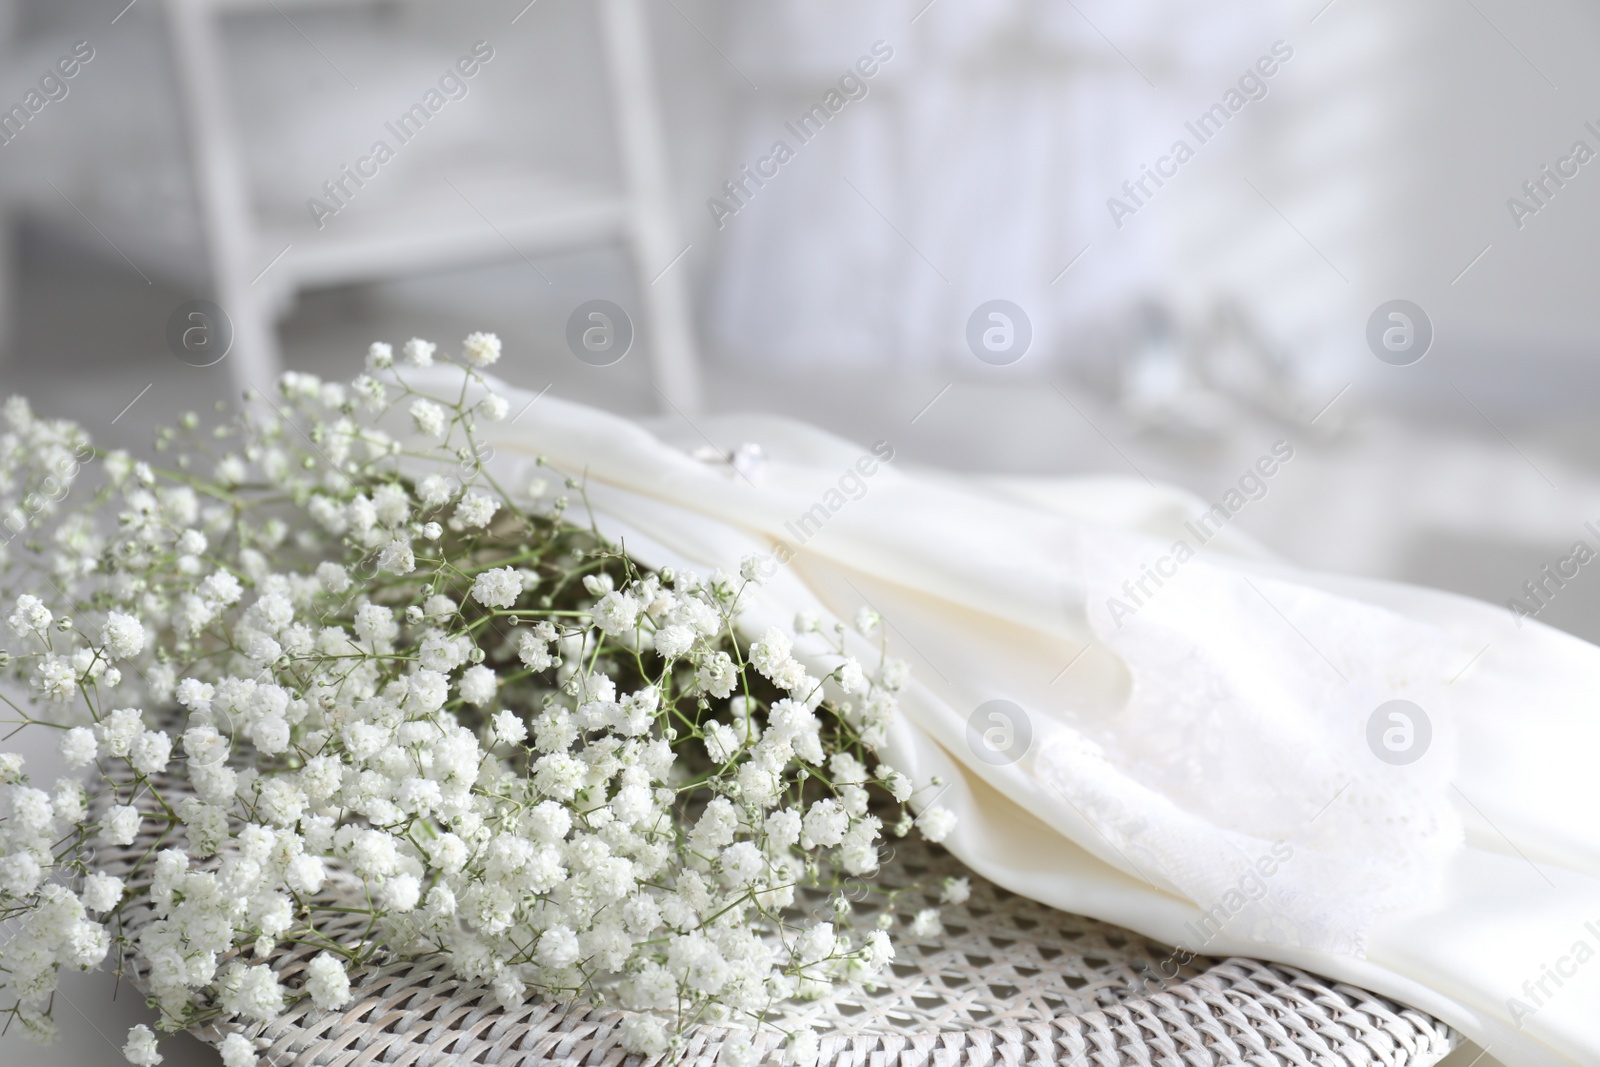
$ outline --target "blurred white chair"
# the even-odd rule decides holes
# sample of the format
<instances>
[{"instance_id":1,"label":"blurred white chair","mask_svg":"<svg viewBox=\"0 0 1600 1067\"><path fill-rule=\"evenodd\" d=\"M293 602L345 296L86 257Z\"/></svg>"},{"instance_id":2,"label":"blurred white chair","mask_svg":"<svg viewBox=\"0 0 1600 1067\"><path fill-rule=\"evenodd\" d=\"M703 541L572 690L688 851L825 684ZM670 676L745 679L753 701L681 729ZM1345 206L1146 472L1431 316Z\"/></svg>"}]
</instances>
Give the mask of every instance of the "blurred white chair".
<instances>
[{"instance_id":1,"label":"blurred white chair","mask_svg":"<svg viewBox=\"0 0 1600 1067\"><path fill-rule=\"evenodd\" d=\"M690 412L699 406L700 382L684 271L666 269L681 253L671 216L664 135L655 102L654 74L645 13L639 0L597 0L596 7L610 92L611 116L622 172L619 193L559 179L512 164L475 166L458 189L465 206L429 190L392 188L362 203L362 210L319 229L306 211L271 213L253 200L240 134L238 102L230 94L230 65L221 24L230 16L277 8L352 7L367 0L167 0L166 11L204 240L216 299L234 322L232 372L240 386L270 384L280 369L275 320L298 291L384 279L419 271L492 261L619 239L629 248L636 273L655 386L671 406Z\"/></svg>"}]
</instances>

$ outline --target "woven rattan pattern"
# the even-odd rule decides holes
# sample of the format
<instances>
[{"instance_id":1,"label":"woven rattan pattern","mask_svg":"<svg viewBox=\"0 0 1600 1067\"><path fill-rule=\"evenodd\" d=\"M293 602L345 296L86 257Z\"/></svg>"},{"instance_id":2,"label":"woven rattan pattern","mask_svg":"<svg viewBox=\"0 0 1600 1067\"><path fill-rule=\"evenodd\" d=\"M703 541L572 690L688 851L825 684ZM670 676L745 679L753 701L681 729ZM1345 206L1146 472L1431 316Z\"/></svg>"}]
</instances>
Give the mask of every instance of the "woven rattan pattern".
<instances>
[{"instance_id":1,"label":"woven rattan pattern","mask_svg":"<svg viewBox=\"0 0 1600 1067\"><path fill-rule=\"evenodd\" d=\"M873 991L840 988L828 999L780 1006L773 1019L786 1027L802 1023L822 1032L820 1067L977 1067L1058 1064L1084 1067L1242 1065L1429 1067L1458 1042L1444 1023L1366 992L1285 967L1247 959L1197 960L1164 986L1155 979L1172 952L1130 931L1045 907L970 875L973 893L966 905L944 908L945 933L920 940L900 929L893 969ZM461 984L439 961L386 959L367 964L351 975L357 999L341 1012L321 1012L303 998L272 1024L252 1030L266 1064L326 1067L571 1064L646 1067L616 1043L623 1012L534 1000L516 1011L503 1011L485 987ZM936 885L939 877L968 873L940 848L906 841L882 874L885 886ZM145 820L146 833L130 847L101 851L103 869L147 883L150 864L137 862L156 844L158 823ZM690 1031L675 1061L710 1067L728 1030L704 1025ZM298 990L314 948L283 945L271 959L288 989ZM334 940L354 939L365 925L358 915L320 925ZM766 1063L780 1058L783 1035L767 1029L755 1041ZM122 922L133 932L153 917L149 904L125 909ZM336 871L329 893L355 889L351 875ZM136 955L126 967L136 984L144 971ZM209 1027L198 1036L218 1043L225 1032ZM874 896L855 905L870 916Z\"/></svg>"}]
</instances>

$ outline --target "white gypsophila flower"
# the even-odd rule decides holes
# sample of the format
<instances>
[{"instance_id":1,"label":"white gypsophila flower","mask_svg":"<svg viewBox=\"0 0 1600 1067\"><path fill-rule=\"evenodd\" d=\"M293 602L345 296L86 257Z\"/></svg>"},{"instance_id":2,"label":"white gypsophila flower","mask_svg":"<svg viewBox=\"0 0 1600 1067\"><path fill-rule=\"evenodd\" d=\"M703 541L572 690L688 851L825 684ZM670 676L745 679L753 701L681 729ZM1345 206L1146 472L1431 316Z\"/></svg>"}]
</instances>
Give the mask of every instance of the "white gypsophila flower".
<instances>
[{"instance_id":1,"label":"white gypsophila flower","mask_svg":"<svg viewBox=\"0 0 1600 1067\"><path fill-rule=\"evenodd\" d=\"M353 624L353 628L356 634L362 641L375 648L388 645L398 636L399 628L392 609L377 604L368 604L358 608Z\"/></svg>"},{"instance_id":2,"label":"white gypsophila flower","mask_svg":"<svg viewBox=\"0 0 1600 1067\"><path fill-rule=\"evenodd\" d=\"M118 805L110 808L101 821L100 835L107 844L117 846L129 845L137 838L142 816L136 807L125 805Z\"/></svg>"},{"instance_id":3,"label":"white gypsophila flower","mask_svg":"<svg viewBox=\"0 0 1600 1067\"><path fill-rule=\"evenodd\" d=\"M705 658L696 671L696 680L700 687L711 696L724 699L731 693L738 680L738 672L731 658L724 652L718 651Z\"/></svg>"},{"instance_id":4,"label":"white gypsophila flower","mask_svg":"<svg viewBox=\"0 0 1600 1067\"><path fill-rule=\"evenodd\" d=\"M750 646L750 662L757 670L769 678L778 670L790 661L793 644L786 634L774 627L769 627L758 640Z\"/></svg>"},{"instance_id":5,"label":"white gypsophila flower","mask_svg":"<svg viewBox=\"0 0 1600 1067\"><path fill-rule=\"evenodd\" d=\"M775 565L771 557L760 554L751 554L742 558L740 562L739 573L745 581L758 586L764 583L774 570Z\"/></svg>"},{"instance_id":6,"label":"white gypsophila flower","mask_svg":"<svg viewBox=\"0 0 1600 1067\"><path fill-rule=\"evenodd\" d=\"M755 1067L759 1058L749 1033L735 1033L725 1038L718 1055L718 1063L723 1067Z\"/></svg>"},{"instance_id":7,"label":"white gypsophila flower","mask_svg":"<svg viewBox=\"0 0 1600 1067\"><path fill-rule=\"evenodd\" d=\"M714 764L727 764L741 748L740 736L734 729L726 724L714 721L705 725L703 741L707 754Z\"/></svg>"},{"instance_id":8,"label":"white gypsophila flower","mask_svg":"<svg viewBox=\"0 0 1600 1067\"><path fill-rule=\"evenodd\" d=\"M277 660L283 652L282 646L273 638L262 632L242 630L241 651L245 658L253 663L258 670Z\"/></svg>"},{"instance_id":9,"label":"white gypsophila flower","mask_svg":"<svg viewBox=\"0 0 1600 1067\"><path fill-rule=\"evenodd\" d=\"M819 922L806 929L795 942L794 954L802 963L811 963L825 959L833 953L836 943L835 931L832 922Z\"/></svg>"},{"instance_id":10,"label":"white gypsophila flower","mask_svg":"<svg viewBox=\"0 0 1600 1067\"><path fill-rule=\"evenodd\" d=\"M391 344L384 342L374 342L369 346L366 364L370 370L380 371L392 368L394 361L393 350Z\"/></svg>"},{"instance_id":11,"label":"white gypsophila flower","mask_svg":"<svg viewBox=\"0 0 1600 1067\"><path fill-rule=\"evenodd\" d=\"M441 630L431 629L424 634L417 651L418 662L427 669L442 673L448 673L465 662L468 654L467 641L462 638L448 635ZM418 616L425 617L427 613L422 611Z\"/></svg>"},{"instance_id":12,"label":"white gypsophila flower","mask_svg":"<svg viewBox=\"0 0 1600 1067\"><path fill-rule=\"evenodd\" d=\"M317 390L317 401L330 411L342 410L350 391L337 382L323 382L322 389ZM340 426L349 426L349 422L340 421L333 425L335 430Z\"/></svg>"},{"instance_id":13,"label":"white gypsophila flower","mask_svg":"<svg viewBox=\"0 0 1600 1067\"><path fill-rule=\"evenodd\" d=\"M849 823L849 814L831 797L812 803L803 820L802 844L807 848L837 845L842 842Z\"/></svg>"},{"instance_id":14,"label":"white gypsophila flower","mask_svg":"<svg viewBox=\"0 0 1600 1067\"><path fill-rule=\"evenodd\" d=\"M81 784L74 779L62 778L57 781L55 789L50 798L55 817L62 822L75 824L83 821L87 811L87 797Z\"/></svg>"},{"instance_id":15,"label":"white gypsophila flower","mask_svg":"<svg viewBox=\"0 0 1600 1067\"><path fill-rule=\"evenodd\" d=\"M542 753L565 753L577 738L578 730L572 722L571 715L563 708L553 707L545 710L535 719L534 729L535 745Z\"/></svg>"},{"instance_id":16,"label":"white gypsophila flower","mask_svg":"<svg viewBox=\"0 0 1600 1067\"><path fill-rule=\"evenodd\" d=\"M312 401L317 399L321 386L321 379L314 375L296 371L286 371L279 378L279 389L284 397L291 400Z\"/></svg>"},{"instance_id":17,"label":"white gypsophila flower","mask_svg":"<svg viewBox=\"0 0 1600 1067\"><path fill-rule=\"evenodd\" d=\"M318 402L325 408L335 410L342 408L346 402L347 392L346 388L343 384L334 382L326 382L321 385L317 395Z\"/></svg>"},{"instance_id":18,"label":"white gypsophila flower","mask_svg":"<svg viewBox=\"0 0 1600 1067\"><path fill-rule=\"evenodd\" d=\"M605 594L593 609L593 617L596 625L606 634L614 636L633 629L639 616L640 605L632 596L618 591L613 591Z\"/></svg>"},{"instance_id":19,"label":"white gypsophila flower","mask_svg":"<svg viewBox=\"0 0 1600 1067\"><path fill-rule=\"evenodd\" d=\"M477 410L486 421L493 422L498 422L503 420L509 412L509 401L501 395L491 393L479 402Z\"/></svg>"},{"instance_id":20,"label":"white gypsophila flower","mask_svg":"<svg viewBox=\"0 0 1600 1067\"><path fill-rule=\"evenodd\" d=\"M170 737L164 732L146 731L132 741L129 746L128 759L133 768L141 774L149 775L157 773L165 768L170 758L172 743Z\"/></svg>"},{"instance_id":21,"label":"white gypsophila flower","mask_svg":"<svg viewBox=\"0 0 1600 1067\"><path fill-rule=\"evenodd\" d=\"M487 526L500 506L493 497L474 491L469 493L459 502L453 518L463 526L469 528L481 528Z\"/></svg>"},{"instance_id":22,"label":"white gypsophila flower","mask_svg":"<svg viewBox=\"0 0 1600 1067\"><path fill-rule=\"evenodd\" d=\"M134 741L144 730L141 710L134 708L114 709L107 714L93 728L103 750L108 756L126 758Z\"/></svg>"},{"instance_id":23,"label":"white gypsophila flower","mask_svg":"<svg viewBox=\"0 0 1600 1067\"><path fill-rule=\"evenodd\" d=\"M513 607L522 592L522 580L513 567L503 567L485 571L476 576L472 588L472 598L486 607L504 609Z\"/></svg>"},{"instance_id":24,"label":"white gypsophila flower","mask_svg":"<svg viewBox=\"0 0 1600 1067\"><path fill-rule=\"evenodd\" d=\"M385 407L387 396L387 388L384 383L368 375L361 375L352 382L352 389L368 411L380 411Z\"/></svg>"},{"instance_id":25,"label":"white gypsophila flower","mask_svg":"<svg viewBox=\"0 0 1600 1067\"><path fill-rule=\"evenodd\" d=\"M410 519L410 499L404 487L394 483L387 483L377 487L373 492L371 497L376 518L379 523L389 527L399 527Z\"/></svg>"},{"instance_id":26,"label":"white gypsophila flower","mask_svg":"<svg viewBox=\"0 0 1600 1067\"><path fill-rule=\"evenodd\" d=\"M138 1067L154 1067L165 1059L157 1050L155 1034L145 1024L137 1024L128 1031L127 1040L121 1050L128 1061Z\"/></svg>"},{"instance_id":27,"label":"white gypsophila flower","mask_svg":"<svg viewBox=\"0 0 1600 1067\"><path fill-rule=\"evenodd\" d=\"M930 842L941 843L953 829L957 821L957 815L942 806L933 806L924 810L916 819L916 823L923 837Z\"/></svg>"},{"instance_id":28,"label":"white gypsophila flower","mask_svg":"<svg viewBox=\"0 0 1600 1067\"><path fill-rule=\"evenodd\" d=\"M103 961L109 950L110 942L109 933L103 925L87 920L77 920L68 927L60 949L63 962L84 970L96 967Z\"/></svg>"},{"instance_id":29,"label":"white gypsophila flower","mask_svg":"<svg viewBox=\"0 0 1600 1067\"><path fill-rule=\"evenodd\" d=\"M370 533L378 521L377 509L371 498L365 494L360 494L348 501L339 515L337 526L350 530L364 537Z\"/></svg>"},{"instance_id":30,"label":"white gypsophila flower","mask_svg":"<svg viewBox=\"0 0 1600 1067\"><path fill-rule=\"evenodd\" d=\"M828 766L831 778L835 786L856 785L867 780L867 769L852 753L840 752L833 755L828 762Z\"/></svg>"},{"instance_id":31,"label":"white gypsophila flower","mask_svg":"<svg viewBox=\"0 0 1600 1067\"><path fill-rule=\"evenodd\" d=\"M894 800L900 803L904 803L910 799L914 792L914 784L909 777L884 765L880 764L875 769L875 775L879 778Z\"/></svg>"},{"instance_id":32,"label":"white gypsophila flower","mask_svg":"<svg viewBox=\"0 0 1600 1067\"><path fill-rule=\"evenodd\" d=\"M209 683L203 682L193 678L185 678L176 687L175 698L181 705L196 713L209 713L212 699L215 694L215 687Z\"/></svg>"},{"instance_id":33,"label":"white gypsophila flower","mask_svg":"<svg viewBox=\"0 0 1600 1067\"><path fill-rule=\"evenodd\" d=\"M801 1027L792 1032L787 1039L785 1054L785 1062L794 1064L800 1067L809 1067L817 1061L820 1048L820 1040L815 1030L808 1027Z\"/></svg>"},{"instance_id":34,"label":"white gypsophila flower","mask_svg":"<svg viewBox=\"0 0 1600 1067\"><path fill-rule=\"evenodd\" d=\"M215 475L218 481L227 486L236 486L242 484L249 476L248 466L242 458L233 454L229 454L218 461L215 467Z\"/></svg>"},{"instance_id":35,"label":"white gypsophila flower","mask_svg":"<svg viewBox=\"0 0 1600 1067\"><path fill-rule=\"evenodd\" d=\"M960 905L965 903L970 897L971 888L969 879L965 877L948 877L943 880L940 898L942 903L953 905Z\"/></svg>"},{"instance_id":36,"label":"white gypsophila flower","mask_svg":"<svg viewBox=\"0 0 1600 1067\"><path fill-rule=\"evenodd\" d=\"M692 629L703 637L710 638L718 635L723 628L723 619L715 606L696 596L688 596L679 598L673 620Z\"/></svg>"},{"instance_id":37,"label":"white gypsophila flower","mask_svg":"<svg viewBox=\"0 0 1600 1067\"><path fill-rule=\"evenodd\" d=\"M624 1019L619 1029L619 1041L625 1050L647 1057L658 1055L670 1046L664 1023L657 1017L645 1014L631 1014Z\"/></svg>"},{"instance_id":38,"label":"white gypsophila flower","mask_svg":"<svg viewBox=\"0 0 1600 1067\"><path fill-rule=\"evenodd\" d=\"M423 606L424 615L428 617L437 618L455 614L458 609L458 603L449 597L441 594L436 594L428 597Z\"/></svg>"},{"instance_id":39,"label":"white gypsophila flower","mask_svg":"<svg viewBox=\"0 0 1600 1067\"><path fill-rule=\"evenodd\" d=\"M339 958L328 952L323 952L311 960L307 966L306 992L318 1008L327 1011L342 1007L351 1000L350 982L345 966Z\"/></svg>"},{"instance_id":40,"label":"white gypsophila flower","mask_svg":"<svg viewBox=\"0 0 1600 1067\"><path fill-rule=\"evenodd\" d=\"M364 830L357 832L350 846L350 856L357 873L367 878L381 878L395 873L398 857L395 840L380 830Z\"/></svg>"},{"instance_id":41,"label":"white gypsophila flower","mask_svg":"<svg viewBox=\"0 0 1600 1067\"><path fill-rule=\"evenodd\" d=\"M581 785L586 773L585 764L563 753L552 753L541 757L534 764L534 784L544 796L564 801L571 800Z\"/></svg>"},{"instance_id":42,"label":"white gypsophila flower","mask_svg":"<svg viewBox=\"0 0 1600 1067\"><path fill-rule=\"evenodd\" d=\"M24 637L31 633L41 635L46 633L53 619L52 614L40 599L30 594L23 594L16 599L13 611L8 617L7 624L19 637Z\"/></svg>"},{"instance_id":43,"label":"white gypsophila flower","mask_svg":"<svg viewBox=\"0 0 1600 1067\"><path fill-rule=\"evenodd\" d=\"M213 605L230 606L238 602L243 594L243 588L238 579L230 573L219 570L201 581L198 591L201 598Z\"/></svg>"},{"instance_id":44,"label":"white gypsophila flower","mask_svg":"<svg viewBox=\"0 0 1600 1067\"><path fill-rule=\"evenodd\" d=\"M929 908L917 912L909 926L910 933L915 937L924 938L934 938L944 933L939 909Z\"/></svg>"},{"instance_id":45,"label":"white gypsophila flower","mask_svg":"<svg viewBox=\"0 0 1600 1067\"><path fill-rule=\"evenodd\" d=\"M801 837L803 824L801 815L792 809L786 808L772 812L766 819L765 828L768 838L769 848L781 852L798 843Z\"/></svg>"},{"instance_id":46,"label":"white gypsophila flower","mask_svg":"<svg viewBox=\"0 0 1600 1067\"><path fill-rule=\"evenodd\" d=\"M428 438L443 438L446 430L446 418L444 409L434 402L419 398L410 405L409 412L418 431Z\"/></svg>"},{"instance_id":47,"label":"white gypsophila flower","mask_svg":"<svg viewBox=\"0 0 1600 1067\"><path fill-rule=\"evenodd\" d=\"M387 544L380 553L377 564L381 570L400 575L410 574L416 567L415 555L411 546L407 541L397 539Z\"/></svg>"},{"instance_id":48,"label":"white gypsophila flower","mask_svg":"<svg viewBox=\"0 0 1600 1067\"><path fill-rule=\"evenodd\" d=\"M33 893L42 880L43 872L38 860L26 851L0 857L0 892L16 898L23 898Z\"/></svg>"},{"instance_id":49,"label":"white gypsophila flower","mask_svg":"<svg viewBox=\"0 0 1600 1067\"><path fill-rule=\"evenodd\" d=\"M76 768L84 766L94 761L98 754L98 743L92 730L86 727L74 727L64 732L60 740L60 752L64 762L68 768Z\"/></svg>"},{"instance_id":50,"label":"white gypsophila flower","mask_svg":"<svg viewBox=\"0 0 1600 1067\"><path fill-rule=\"evenodd\" d=\"M909 666L904 660L892 659L887 661L883 668L881 683L883 688L891 692L896 692L903 689L910 676Z\"/></svg>"},{"instance_id":51,"label":"white gypsophila flower","mask_svg":"<svg viewBox=\"0 0 1600 1067\"><path fill-rule=\"evenodd\" d=\"M229 1012L263 1023L272 1021L283 1012L285 1005L285 992L270 967L264 964L245 966L235 963L221 981L223 1007Z\"/></svg>"},{"instance_id":52,"label":"white gypsophila flower","mask_svg":"<svg viewBox=\"0 0 1600 1067\"><path fill-rule=\"evenodd\" d=\"M865 800L861 804L847 807L859 819L846 832L840 844L840 865L848 874L861 875L874 871L879 867L880 858L874 842L878 835L882 823L874 816L865 815Z\"/></svg>"},{"instance_id":53,"label":"white gypsophila flower","mask_svg":"<svg viewBox=\"0 0 1600 1067\"><path fill-rule=\"evenodd\" d=\"M454 496L459 487L451 480L439 475L427 475L417 486L417 493L424 506L428 508L437 508L449 502Z\"/></svg>"},{"instance_id":54,"label":"white gypsophila flower","mask_svg":"<svg viewBox=\"0 0 1600 1067\"><path fill-rule=\"evenodd\" d=\"M449 683L446 676L438 672L422 668L410 676L405 697L405 707L418 714L427 715L439 710L448 698Z\"/></svg>"},{"instance_id":55,"label":"white gypsophila flower","mask_svg":"<svg viewBox=\"0 0 1600 1067\"><path fill-rule=\"evenodd\" d=\"M42 790L15 784L9 791L10 808L10 821L25 840L27 835L42 832L48 829L54 817L53 807L47 795Z\"/></svg>"},{"instance_id":56,"label":"white gypsophila flower","mask_svg":"<svg viewBox=\"0 0 1600 1067\"><path fill-rule=\"evenodd\" d=\"M500 744L519 745L527 738L527 727L513 711L503 710L494 715L493 730L495 741Z\"/></svg>"},{"instance_id":57,"label":"white gypsophila flower","mask_svg":"<svg viewBox=\"0 0 1600 1067\"><path fill-rule=\"evenodd\" d=\"M347 591L353 584L346 568L332 561L324 561L317 566L315 576L325 590L331 594L338 595Z\"/></svg>"},{"instance_id":58,"label":"white gypsophila flower","mask_svg":"<svg viewBox=\"0 0 1600 1067\"><path fill-rule=\"evenodd\" d=\"M857 694L864 693L869 686L863 668L857 660L849 658L836 670L836 680L841 690L847 694Z\"/></svg>"},{"instance_id":59,"label":"white gypsophila flower","mask_svg":"<svg viewBox=\"0 0 1600 1067\"><path fill-rule=\"evenodd\" d=\"M458 685L459 694L466 703L477 706L484 706L494 699L498 689L498 678L491 668L482 665L478 665L468 669L463 675Z\"/></svg>"},{"instance_id":60,"label":"white gypsophila flower","mask_svg":"<svg viewBox=\"0 0 1600 1067\"><path fill-rule=\"evenodd\" d=\"M379 893L381 903L386 910L392 913L405 913L414 910L420 898L420 880L415 875L403 874L386 880Z\"/></svg>"},{"instance_id":61,"label":"white gypsophila flower","mask_svg":"<svg viewBox=\"0 0 1600 1067\"><path fill-rule=\"evenodd\" d=\"M90 911L102 913L111 911L121 899L124 891L124 882L120 879L102 872L96 872L85 879L84 887L80 895L84 907Z\"/></svg>"},{"instance_id":62,"label":"white gypsophila flower","mask_svg":"<svg viewBox=\"0 0 1600 1067\"><path fill-rule=\"evenodd\" d=\"M428 844L428 859L430 866L447 874L454 874L464 867L468 858L468 851L465 842L455 833L445 832Z\"/></svg>"},{"instance_id":63,"label":"white gypsophila flower","mask_svg":"<svg viewBox=\"0 0 1600 1067\"><path fill-rule=\"evenodd\" d=\"M686 654L693 646L696 636L693 630L685 626L674 624L662 628L654 634L654 647L657 653L669 661L680 658Z\"/></svg>"},{"instance_id":64,"label":"white gypsophila flower","mask_svg":"<svg viewBox=\"0 0 1600 1067\"><path fill-rule=\"evenodd\" d=\"M463 341L463 358L473 366L481 368L491 365L500 359L502 345L500 340L494 333L473 332Z\"/></svg>"},{"instance_id":65,"label":"white gypsophila flower","mask_svg":"<svg viewBox=\"0 0 1600 1067\"><path fill-rule=\"evenodd\" d=\"M497 1001L504 1010L512 1010L524 1002L526 995L526 985L518 974L511 970L505 970L495 977L491 987Z\"/></svg>"},{"instance_id":66,"label":"white gypsophila flower","mask_svg":"<svg viewBox=\"0 0 1600 1067\"><path fill-rule=\"evenodd\" d=\"M564 926L557 925L549 928L538 939L535 958L542 966L552 969L557 969L569 966L579 958L581 948L577 935L570 929Z\"/></svg>"},{"instance_id":67,"label":"white gypsophila flower","mask_svg":"<svg viewBox=\"0 0 1600 1067\"><path fill-rule=\"evenodd\" d=\"M864 946L864 961L869 968L875 971L880 970L895 958L895 951L891 939L886 931L879 929L871 932L867 935ZM885 912L886 916L892 917L891 913Z\"/></svg>"},{"instance_id":68,"label":"white gypsophila flower","mask_svg":"<svg viewBox=\"0 0 1600 1067\"><path fill-rule=\"evenodd\" d=\"M219 1050L224 1067L257 1067L258 1061L254 1046L247 1038L237 1033L230 1033L224 1037Z\"/></svg>"},{"instance_id":69,"label":"white gypsophila flower","mask_svg":"<svg viewBox=\"0 0 1600 1067\"><path fill-rule=\"evenodd\" d=\"M815 680L807 674L803 665L792 657L774 665L768 676L775 686L788 692L812 693L817 692Z\"/></svg>"},{"instance_id":70,"label":"white gypsophila flower","mask_svg":"<svg viewBox=\"0 0 1600 1067\"><path fill-rule=\"evenodd\" d=\"M419 338L414 337L403 345L403 354L408 364L414 367L426 367L432 364L437 345Z\"/></svg>"},{"instance_id":71,"label":"white gypsophila flower","mask_svg":"<svg viewBox=\"0 0 1600 1067\"><path fill-rule=\"evenodd\" d=\"M307 801L306 793L285 780L275 778L259 783L257 790L257 802L256 809L258 818L271 825L287 827L295 825L304 811Z\"/></svg>"},{"instance_id":72,"label":"white gypsophila flower","mask_svg":"<svg viewBox=\"0 0 1600 1067\"><path fill-rule=\"evenodd\" d=\"M766 871L766 860L754 842L748 841L739 841L725 848L719 856L723 875L735 887L749 885Z\"/></svg>"},{"instance_id":73,"label":"white gypsophila flower","mask_svg":"<svg viewBox=\"0 0 1600 1067\"><path fill-rule=\"evenodd\" d=\"M555 659L550 650L549 641L555 636L552 628L547 634L536 629L532 631L524 631L519 634L517 641L518 657L529 670L537 673L545 670L554 664Z\"/></svg>"},{"instance_id":74,"label":"white gypsophila flower","mask_svg":"<svg viewBox=\"0 0 1600 1067\"><path fill-rule=\"evenodd\" d=\"M111 611L105 626L105 640L106 650L113 658L125 659L137 656L145 648L146 634L143 625L137 618L115 611Z\"/></svg>"},{"instance_id":75,"label":"white gypsophila flower","mask_svg":"<svg viewBox=\"0 0 1600 1067\"><path fill-rule=\"evenodd\" d=\"M319 857L307 855L300 855L291 860L287 866L284 878L285 884L294 891L304 894L313 894L319 891L326 877L325 866Z\"/></svg>"}]
</instances>

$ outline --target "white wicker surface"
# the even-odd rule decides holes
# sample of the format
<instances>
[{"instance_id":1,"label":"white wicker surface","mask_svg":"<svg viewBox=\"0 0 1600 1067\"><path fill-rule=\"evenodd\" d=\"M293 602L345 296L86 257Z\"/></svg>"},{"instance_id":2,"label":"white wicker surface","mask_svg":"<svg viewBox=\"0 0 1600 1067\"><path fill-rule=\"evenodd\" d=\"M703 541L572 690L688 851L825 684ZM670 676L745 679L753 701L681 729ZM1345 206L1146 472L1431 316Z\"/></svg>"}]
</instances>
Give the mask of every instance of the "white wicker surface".
<instances>
[{"instance_id":1,"label":"white wicker surface","mask_svg":"<svg viewBox=\"0 0 1600 1067\"><path fill-rule=\"evenodd\" d=\"M919 940L900 928L892 969L874 990L840 988L828 999L780 1005L772 1019L781 1026L810 1025L822 1034L819 1067L1015 1067L1026 1065L1203 1067L1250 1064L1254 1067L1430 1067L1459 1042L1445 1024L1373 994L1288 967L1247 959L1195 960L1170 980L1172 951L1130 931L1045 907L970 875L973 893L966 905L944 907L944 934ZM646 1063L621 1051L616 1034L626 1013L534 999L516 1011L503 1011L485 987L463 985L437 960L379 959L352 974L356 1000L341 1012L320 1012L303 997L273 1023L247 1031L272 1067L325 1067L573 1064L646 1067L668 1061L711 1067L728 1030L711 1026L696 1027L677 1052ZM969 873L942 849L906 840L880 876L884 885L936 884L939 877ZM156 824L146 819L146 833L129 848L101 851L99 862L108 872L127 874L156 842ZM288 989L299 990L312 948L284 945L271 959ZM783 1035L769 1028L756 1036L764 1064L781 1059ZM149 905L124 909L123 922L132 931L152 917ZM358 884L349 873L336 873L326 893L348 892ZM355 935L364 920L350 915L348 931L324 922L324 933ZM137 956L125 962L128 975L138 984L143 970ZM869 922L875 898L864 895L856 907ZM215 1044L227 1031L207 1027L198 1036ZM148 881L147 862L129 881Z\"/></svg>"}]
</instances>

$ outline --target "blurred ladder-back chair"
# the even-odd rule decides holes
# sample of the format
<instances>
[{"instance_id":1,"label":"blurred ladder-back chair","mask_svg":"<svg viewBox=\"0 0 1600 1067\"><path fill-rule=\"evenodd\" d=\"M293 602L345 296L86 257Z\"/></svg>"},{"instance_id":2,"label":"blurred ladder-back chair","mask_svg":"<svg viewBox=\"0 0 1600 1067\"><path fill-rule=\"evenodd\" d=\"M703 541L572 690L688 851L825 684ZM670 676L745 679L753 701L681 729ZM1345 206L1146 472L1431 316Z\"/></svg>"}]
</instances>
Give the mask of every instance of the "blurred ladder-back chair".
<instances>
[{"instance_id":1,"label":"blurred ladder-back chair","mask_svg":"<svg viewBox=\"0 0 1600 1067\"><path fill-rule=\"evenodd\" d=\"M699 406L700 383L687 284L682 270L666 270L680 255L668 189L666 144L657 102L647 16L641 0L595 0L621 182L616 192L514 170L487 177L509 195L494 219L438 197L392 200L396 209L344 220L320 230L308 212L286 219L265 220L255 207L240 142L238 112L229 104L229 61L221 23L226 16L265 9L349 7L369 0L166 0L166 10L214 296L233 322L232 373L237 384L260 387L274 382L280 368L276 319L299 291L395 278L413 272L480 263L620 240L631 254L655 386L670 405L689 412Z\"/></svg>"}]
</instances>

